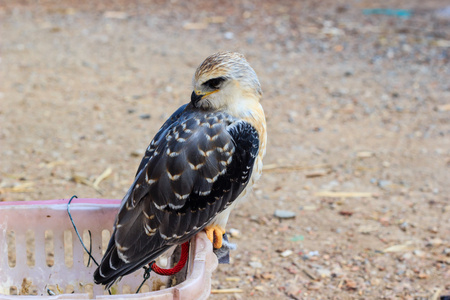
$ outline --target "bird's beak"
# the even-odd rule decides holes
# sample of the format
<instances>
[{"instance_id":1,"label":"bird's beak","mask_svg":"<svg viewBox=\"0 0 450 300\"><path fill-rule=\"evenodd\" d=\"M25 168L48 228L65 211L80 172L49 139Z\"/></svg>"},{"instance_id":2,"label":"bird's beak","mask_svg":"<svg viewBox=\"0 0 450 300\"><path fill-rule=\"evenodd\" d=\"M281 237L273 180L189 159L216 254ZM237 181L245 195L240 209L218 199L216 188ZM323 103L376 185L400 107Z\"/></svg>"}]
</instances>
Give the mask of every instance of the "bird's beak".
<instances>
[{"instance_id":1,"label":"bird's beak","mask_svg":"<svg viewBox=\"0 0 450 300\"><path fill-rule=\"evenodd\" d=\"M204 95L199 92L194 90L191 95L191 102L195 107L197 103L201 100Z\"/></svg>"},{"instance_id":2,"label":"bird's beak","mask_svg":"<svg viewBox=\"0 0 450 300\"><path fill-rule=\"evenodd\" d=\"M205 97L214 93L218 92L220 90L215 90L210 92L204 93L200 92L202 91L194 90L191 95L191 103L195 106L199 101Z\"/></svg>"}]
</instances>

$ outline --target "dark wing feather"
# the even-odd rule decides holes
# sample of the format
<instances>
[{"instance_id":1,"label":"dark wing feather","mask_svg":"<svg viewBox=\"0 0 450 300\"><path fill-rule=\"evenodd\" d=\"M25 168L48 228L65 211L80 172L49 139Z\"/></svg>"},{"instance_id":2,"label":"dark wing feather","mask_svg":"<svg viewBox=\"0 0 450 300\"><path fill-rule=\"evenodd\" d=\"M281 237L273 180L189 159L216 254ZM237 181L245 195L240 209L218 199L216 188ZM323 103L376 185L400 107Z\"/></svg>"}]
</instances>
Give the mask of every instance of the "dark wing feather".
<instances>
[{"instance_id":1,"label":"dark wing feather","mask_svg":"<svg viewBox=\"0 0 450 300\"><path fill-rule=\"evenodd\" d=\"M166 121L161 127L158 131L154 138L146 150L144 157L142 159L137 171L136 176L137 176L144 166L145 166L152 155L156 147L155 142L159 140L161 136L167 134L167 130L180 116L185 109L188 104L185 104L177 109Z\"/></svg>"},{"instance_id":2,"label":"dark wing feather","mask_svg":"<svg viewBox=\"0 0 450 300\"><path fill-rule=\"evenodd\" d=\"M194 111L189 107L181 107L162 127L150 145L137 173L135 181L124 199L116 221L114 232L101 264L94 274L95 282L110 285L119 277L130 273L155 259L171 246L185 242L207 225L217 214L221 212L237 198L249 181L259 145L259 137L257 131L248 123L239 121L224 113L214 113L206 114Z\"/></svg>"}]
</instances>

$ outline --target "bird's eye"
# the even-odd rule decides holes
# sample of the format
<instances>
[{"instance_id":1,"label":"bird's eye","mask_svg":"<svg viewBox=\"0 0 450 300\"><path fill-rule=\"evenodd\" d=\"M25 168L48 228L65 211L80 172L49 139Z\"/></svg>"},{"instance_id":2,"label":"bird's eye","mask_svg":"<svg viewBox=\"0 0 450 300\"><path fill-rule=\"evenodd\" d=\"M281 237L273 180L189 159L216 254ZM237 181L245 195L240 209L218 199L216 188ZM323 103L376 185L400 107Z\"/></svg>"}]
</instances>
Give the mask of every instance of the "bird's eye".
<instances>
[{"instance_id":1,"label":"bird's eye","mask_svg":"<svg viewBox=\"0 0 450 300\"><path fill-rule=\"evenodd\" d=\"M215 90L219 89L220 85L226 80L224 77L218 77L209 80L202 84L205 86L211 89Z\"/></svg>"}]
</instances>

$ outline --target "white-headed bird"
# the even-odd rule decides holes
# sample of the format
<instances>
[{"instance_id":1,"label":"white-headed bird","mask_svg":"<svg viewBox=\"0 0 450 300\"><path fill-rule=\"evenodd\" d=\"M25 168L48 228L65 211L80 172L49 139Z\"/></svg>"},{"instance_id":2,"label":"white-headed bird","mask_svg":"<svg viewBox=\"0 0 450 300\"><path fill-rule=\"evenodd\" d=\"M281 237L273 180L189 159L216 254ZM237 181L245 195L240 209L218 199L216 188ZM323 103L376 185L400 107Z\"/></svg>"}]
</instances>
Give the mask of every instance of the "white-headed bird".
<instances>
[{"instance_id":1,"label":"white-headed bird","mask_svg":"<svg viewBox=\"0 0 450 300\"><path fill-rule=\"evenodd\" d=\"M104 257L94 274L95 283L110 286L120 277L133 272L154 260L171 247L185 242L204 229L214 248L222 247L222 238L231 210L244 198L255 181L260 177L262 170L262 159L265 153L266 143L266 125L264 112L260 102L262 94L260 83L255 72L241 54L232 52L219 52L208 57L197 69L193 78L193 90L190 103L181 106L162 126L148 147L139 167L134 181L123 200L114 225L114 230Z\"/></svg>"}]
</instances>

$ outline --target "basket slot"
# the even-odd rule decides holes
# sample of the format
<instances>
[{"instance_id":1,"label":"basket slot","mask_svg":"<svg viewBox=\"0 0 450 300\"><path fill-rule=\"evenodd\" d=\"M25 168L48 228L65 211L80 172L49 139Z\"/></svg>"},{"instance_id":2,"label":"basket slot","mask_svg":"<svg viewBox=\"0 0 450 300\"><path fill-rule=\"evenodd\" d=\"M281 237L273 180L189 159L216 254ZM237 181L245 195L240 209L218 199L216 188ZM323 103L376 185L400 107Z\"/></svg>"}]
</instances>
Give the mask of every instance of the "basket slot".
<instances>
[{"instance_id":1,"label":"basket slot","mask_svg":"<svg viewBox=\"0 0 450 300\"><path fill-rule=\"evenodd\" d=\"M67 294L71 294L75 292L74 287L73 285L69 284L68 284L65 289L65 293Z\"/></svg>"},{"instance_id":2,"label":"basket slot","mask_svg":"<svg viewBox=\"0 0 450 300\"><path fill-rule=\"evenodd\" d=\"M110 231L106 229L102 230L102 257L105 253L107 248L111 235Z\"/></svg>"},{"instance_id":3,"label":"basket slot","mask_svg":"<svg viewBox=\"0 0 450 300\"><path fill-rule=\"evenodd\" d=\"M24 231L20 230L15 230L16 236L15 234L16 242L15 246L16 254L16 268L24 269L28 269L28 267L26 263L27 259L26 250L25 244L26 246L26 242L25 229Z\"/></svg>"},{"instance_id":4,"label":"basket slot","mask_svg":"<svg viewBox=\"0 0 450 300\"><path fill-rule=\"evenodd\" d=\"M50 295L55 295L59 294L59 292L56 286L54 285L48 285L47 288L47 293Z\"/></svg>"},{"instance_id":5,"label":"basket slot","mask_svg":"<svg viewBox=\"0 0 450 300\"><path fill-rule=\"evenodd\" d=\"M18 290L16 286L10 286L9 289L9 294L12 295L18 295Z\"/></svg>"},{"instance_id":6,"label":"basket slot","mask_svg":"<svg viewBox=\"0 0 450 300\"><path fill-rule=\"evenodd\" d=\"M153 290L151 289L150 288L148 284L144 284L141 288L139 292L140 293L147 293ZM132 293L134 293L133 291Z\"/></svg>"},{"instance_id":7,"label":"basket slot","mask_svg":"<svg viewBox=\"0 0 450 300\"><path fill-rule=\"evenodd\" d=\"M55 263L54 258L54 235L52 230L45 230L44 239L45 237L45 258L46 264L48 267L52 267L54 264Z\"/></svg>"},{"instance_id":8,"label":"basket slot","mask_svg":"<svg viewBox=\"0 0 450 300\"><path fill-rule=\"evenodd\" d=\"M103 239L103 231L101 227L96 227L98 228L93 228L91 232L92 236L92 255L97 261L99 264L103 255L102 251ZM93 292L96 294L100 294L100 295L105 292L104 287L98 285L94 285L93 288ZM96 267L93 261L91 259L91 264L93 271L97 268Z\"/></svg>"},{"instance_id":9,"label":"basket slot","mask_svg":"<svg viewBox=\"0 0 450 300\"><path fill-rule=\"evenodd\" d=\"M72 268L73 264L73 241L72 232L69 230L65 230L63 234L64 242L64 261L67 268Z\"/></svg>"},{"instance_id":10,"label":"basket slot","mask_svg":"<svg viewBox=\"0 0 450 300\"><path fill-rule=\"evenodd\" d=\"M97 261L101 259L102 256L101 251L102 239L102 235L100 231L95 230L91 231L91 235L89 235L89 231L88 230L84 230L82 236L83 242L85 246L88 250L91 249L91 254ZM88 267L95 266L94 265L95 263L91 260L89 261L89 255L83 248L83 261L84 265ZM92 248L91 245L91 239L92 241ZM88 262L89 262L89 266L88 266Z\"/></svg>"},{"instance_id":11,"label":"basket slot","mask_svg":"<svg viewBox=\"0 0 450 300\"><path fill-rule=\"evenodd\" d=\"M62 268L65 264L64 240L64 231L59 230L54 232L53 238L54 250L54 264L60 268Z\"/></svg>"},{"instance_id":12,"label":"basket slot","mask_svg":"<svg viewBox=\"0 0 450 300\"><path fill-rule=\"evenodd\" d=\"M131 291L131 289L129 285L123 285L122 290L122 294L129 294L133 293Z\"/></svg>"},{"instance_id":13,"label":"basket slot","mask_svg":"<svg viewBox=\"0 0 450 300\"><path fill-rule=\"evenodd\" d=\"M82 236L83 242L86 248L86 249L90 250L91 248L91 237L93 240L92 233L90 235L88 230L84 230ZM89 254L84 251L83 256L83 265L89 267L93 263L92 260L89 259ZM95 257L93 253L91 252L94 257ZM92 248L93 250L93 247Z\"/></svg>"},{"instance_id":14,"label":"basket slot","mask_svg":"<svg viewBox=\"0 0 450 300\"><path fill-rule=\"evenodd\" d=\"M39 291L37 286L32 284L32 285L29 286L28 290L25 290L23 294L25 295L29 294L27 295L34 295L34 296L38 295Z\"/></svg>"},{"instance_id":15,"label":"basket slot","mask_svg":"<svg viewBox=\"0 0 450 300\"><path fill-rule=\"evenodd\" d=\"M103 257L102 250L102 246L103 242L102 237L102 229L97 229L93 231L92 232L92 241L93 245L92 250L92 254L96 259L99 264L102 257ZM91 263L95 265L93 262Z\"/></svg>"},{"instance_id":16,"label":"basket slot","mask_svg":"<svg viewBox=\"0 0 450 300\"><path fill-rule=\"evenodd\" d=\"M93 298L94 292L94 285L91 283L84 285L83 290L83 291L89 295L89 298Z\"/></svg>"},{"instance_id":17,"label":"basket slot","mask_svg":"<svg viewBox=\"0 0 450 300\"><path fill-rule=\"evenodd\" d=\"M26 232L26 240L27 264L30 267L34 267L36 262L35 261L35 233L33 230L29 229Z\"/></svg>"},{"instance_id":18,"label":"basket slot","mask_svg":"<svg viewBox=\"0 0 450 300\"><path fill-rule=\"evenodd\" d=\"M8 255L7 260L8 258L8 266L12 268L14 268L16 265L17 256L16 253L16 240L15 236L16 236L14 231L8 231L7 234L7 239Z\"/></svg>"},{"instance_id":19,"label":"basket slot","mask_svg":"<svg viewBox=\"0 0 450 300\"><path fill-rule=\"evenodd\" d=\"M36 267L47 267L46 263L45 242L45 228L40 227L36 227L34 232L35 246L34 252L35 258L35 263Z\"/></svg>"},{"instance_id":20,"label":"basket slot","mask_svg":"<svg viewBox=\"0 0 450 300\"><path fill-rule=\"evenodd\" d=\"M72 232L72 236L73 254L73 265L79 267L77 268L84 267L83 262L84 249L83 249L81 244L77 236L74 232Z\"/></svg>"}]
</instances>

